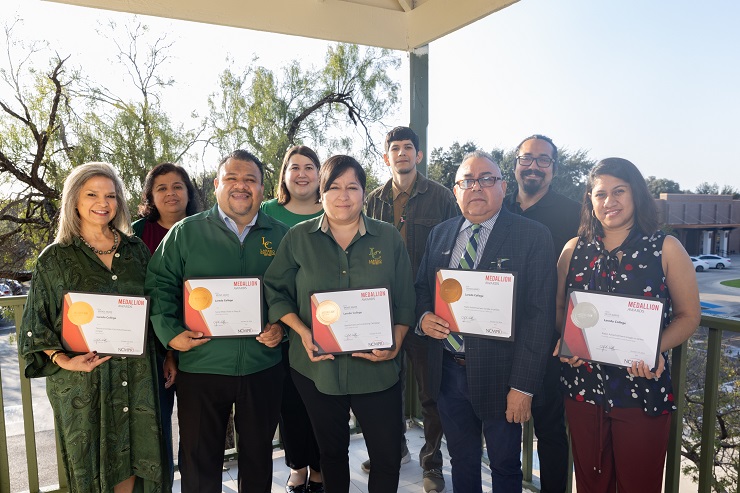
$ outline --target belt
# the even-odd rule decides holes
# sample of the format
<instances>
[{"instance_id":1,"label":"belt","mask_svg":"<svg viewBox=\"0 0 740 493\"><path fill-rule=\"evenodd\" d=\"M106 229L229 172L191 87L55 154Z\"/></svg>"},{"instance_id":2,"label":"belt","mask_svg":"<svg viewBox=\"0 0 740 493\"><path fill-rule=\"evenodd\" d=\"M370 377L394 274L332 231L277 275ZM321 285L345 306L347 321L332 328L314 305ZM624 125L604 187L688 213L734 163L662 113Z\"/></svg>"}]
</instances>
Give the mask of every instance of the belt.
<instances>
[{"instance_id":1,"label":"belt","mask_svg":"<svg viewBox=\"0 0 740 493\"><path fill-rule=\"evenodd\" d=\"M444 350L444 354L450 359L457 364L461 366L466 366L465 354L453 353L450 351Z\"/></svg>"}]
</instances>

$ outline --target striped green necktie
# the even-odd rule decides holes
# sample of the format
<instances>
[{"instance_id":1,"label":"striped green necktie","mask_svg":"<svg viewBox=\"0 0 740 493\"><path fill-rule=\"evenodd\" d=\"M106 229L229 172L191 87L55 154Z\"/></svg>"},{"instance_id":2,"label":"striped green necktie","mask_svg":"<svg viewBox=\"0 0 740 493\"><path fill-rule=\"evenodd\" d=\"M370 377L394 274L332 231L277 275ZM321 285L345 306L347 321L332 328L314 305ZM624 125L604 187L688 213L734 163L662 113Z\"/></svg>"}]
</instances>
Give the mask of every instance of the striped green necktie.
<instances>
[{"instance_id":1,"label":"striped green necktie","mask_svg":"<svg viewBox=\"0 0 740 493\"><path fill-rule=\"evenodd\" d=\"M466 246L462 257L459 263L459 268L467 270L472 270L474 266L477 255L477 250L479 238L480 224L474 224L471 226L472 234ZM444 341L445 348L453 353L458 353L462 347L464 342L463 338L459 333L451 332Z\"/></svg>"}]
</instances>

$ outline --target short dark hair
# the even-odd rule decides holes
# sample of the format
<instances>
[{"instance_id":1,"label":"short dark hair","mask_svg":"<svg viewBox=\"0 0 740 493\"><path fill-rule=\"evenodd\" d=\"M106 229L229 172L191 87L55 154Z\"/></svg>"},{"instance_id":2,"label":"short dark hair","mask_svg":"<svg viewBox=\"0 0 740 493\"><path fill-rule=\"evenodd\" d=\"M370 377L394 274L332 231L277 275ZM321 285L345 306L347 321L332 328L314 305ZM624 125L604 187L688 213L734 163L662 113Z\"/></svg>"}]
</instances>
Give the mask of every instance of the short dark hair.
<instances>
[{"instance_id":1,"label":"short dark hair","mask_svg":"<svg viewBox=\"0 0 740 493\"><path fill-rule=\"evenodd\" d=\"M188 198L188 202L186 208L186 216L190 216L200 211L200 202L194 186L186 170L176 164L169 162L159 164L150 170L146 176L143 189L141 202L138 207L139 217L146 218L151 222L155 222L160 219L160 214L154 203L153 194L154 180L159 176L173 172L178 173L184 183L187 190Z\"/></svg>"},{"instance_id":2,"label":"short dark hair","mask_svg":"<svg viewBox=\"0 0 740 493\"><path fill-rule=\"evenodd\" d=\"M252 153L246 150L241 149L237 149L222 158L218 165L217 170L217 177L220 172L220 170L227 161L231 159L248 162L253 162L258 168L260 172L260 184L264 183L264 172L263 170L264 166L262 162Z\"/></svg>"},{"instance_id":3,"label":"short dark hair","mask_svg":"<svg viewBox=\"0 0 740 493\"><path fill-rule=\"evenodd\" d=\"M387 133L385 140L385 153L387 153L392 142L396 141L411 140L417 152L419 151L419 137L411 128L403 126L397 126Z\"/></svg>"},{"instance_id":4,"label":"short dark hair","mask_svg":"<svg viewBox=\"0 0 740 493\"><path fill-rule=\"evenodd\" d=\"M544 135L540 134L534 134L528 137L527 137L520 142L517 146L515 150L516 157L519 155L519 151L522 145L526 142L530 140L542 140L546 142L552 146L553 150L553 174L557 171L558 161L558 149L552 139Z\"/></svg>"},{"instance_id":5,"label":"short dark hair","mask_svg":"<svg viewBox=\"0 0 740 493\"><path fill-rule=\"evenodd\" d=\"M603 236L604 232L601 223L593 216L593 206L591 200L591 193L595 182L600 176L609 175L627 182L630 186L633 199L634 223L642 233L650 235L658 229L658 219L656 205L643 176L634 164L623 158L607 158L598 162L588 175L581 213L581 220L578 233L581 237L591 240L598 236Z\"/></svg>"},{"instance_id":6,"label":"short dark hair","mask_svg":"<svg viewBox=\"0 0 740 493\"><path fill-rule=\"evenodd\" d=\"M326 160L321 166L319 174L320 194L325 193L337 178L349 169L353 169L362 188L364 194L366 186L366 174L363 168L357 160L350 156L346 155L335 155Z\"/></svg>"},{"instance_id":7,"label":"short dark hair","mask_svg":"<svg viewBox=\"0 0 740 493\"><path fill-rule=\"evenodd\" d=\"M287 204L291 199L290 193L285 183L285 176L288 166L291 157L297 154L304 156L310 159L316 167L317 171L320 171L320 161L315 151L309 147L300 145L296 145L291 147L287 150L282 163L279 174L279 183L276 196L278 204L283 205ZM320 195L317 189L317 203L319 202Z\"/></svg>"}]
</instances>

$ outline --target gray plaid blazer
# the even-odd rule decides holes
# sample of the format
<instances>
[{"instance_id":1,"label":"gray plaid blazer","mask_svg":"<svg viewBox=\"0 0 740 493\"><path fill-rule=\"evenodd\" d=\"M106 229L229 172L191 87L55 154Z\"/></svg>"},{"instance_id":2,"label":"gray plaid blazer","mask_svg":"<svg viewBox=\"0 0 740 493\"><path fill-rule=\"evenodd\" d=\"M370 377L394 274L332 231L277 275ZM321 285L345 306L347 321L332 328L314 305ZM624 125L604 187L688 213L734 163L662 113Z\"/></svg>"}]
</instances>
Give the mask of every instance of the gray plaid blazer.
<instances>
[{"instance_id":1,"label":"gray plaid blazer","mask_svg":"<svg viewBox=\"0 0 740 493\"><path fill-rule=\"evenodd\" d=\"M540 393L555 320L556 272L551 234L545 226L509 212L503 207L485 246L478 268L482 270L496 270L501 259L501 270L517 273L515 324L515 342L468 336L465 340L466 369L471 402L476 413L482 419L505 418L507 392L513 388L534 394L536 404ZM436 270L449 267L451 252L464 217L456 217L439 224L431 231L415 283L417 302L416 310L417 320L425 312L434 310L434 291ZM441 382L443 349L442 340L429 338L429 355L428 366L429 388L433 398L437 398Z\"/></svg>"}]
</instances>

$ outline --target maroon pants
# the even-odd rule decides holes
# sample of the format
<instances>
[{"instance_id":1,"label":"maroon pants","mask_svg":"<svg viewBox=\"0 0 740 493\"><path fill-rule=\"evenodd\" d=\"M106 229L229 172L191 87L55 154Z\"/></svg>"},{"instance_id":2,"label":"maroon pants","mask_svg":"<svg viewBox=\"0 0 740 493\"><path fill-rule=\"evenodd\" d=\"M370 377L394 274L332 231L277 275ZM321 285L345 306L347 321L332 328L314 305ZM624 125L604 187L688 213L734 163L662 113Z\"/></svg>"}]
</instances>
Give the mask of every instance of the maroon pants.
<instances>
[{"instance_id":1,"label":"maroon pants","mask_svg":"<svg viewBox=\"0 0 740 493\"><path fill-rule=\"evenodd\" d=\"M671 418L670 414L649 417L641 408L613 408L607 414L602 407L565 397L565 409L571 437L578 493L614 493L617 489L621 492L661 493L662 482Z\"/></svg>"}]
</instances>

